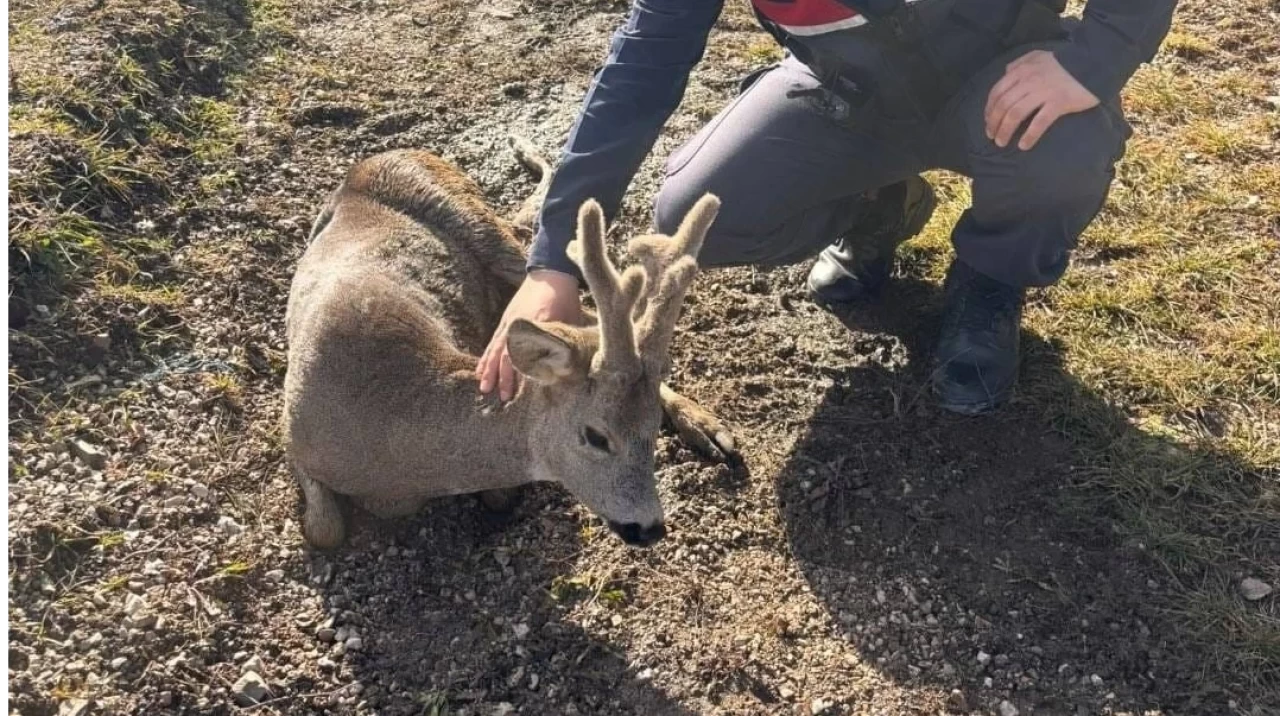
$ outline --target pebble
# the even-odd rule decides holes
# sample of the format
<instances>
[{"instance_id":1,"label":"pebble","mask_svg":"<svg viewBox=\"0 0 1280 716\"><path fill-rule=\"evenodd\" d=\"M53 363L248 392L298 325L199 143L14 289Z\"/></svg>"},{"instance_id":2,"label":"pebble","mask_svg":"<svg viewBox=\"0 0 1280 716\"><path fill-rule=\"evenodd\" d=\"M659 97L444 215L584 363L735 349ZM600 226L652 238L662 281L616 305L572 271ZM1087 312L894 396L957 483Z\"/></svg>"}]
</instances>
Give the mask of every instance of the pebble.
<instances>
[{"instance_id":1,"label":"pebble","mask_svg":"<svg viewBox=\"0 0 1280 716\"><path fill-rule=\"evenodd\" d=\"M332 643L336 637L336 630L331 627L321 627L316 632L316 638L323 643Z\"/></svg>"},{"instance_id":2,"label":"pebble","mask_svg":"<svg viewBox=\"0 0 1280 716\"><path fill-rule=\"evenodd\" d=\"M352 636L345 643L346 650L351 651L360 651L363 647L363 643L361 638L357 636Z\"/></svg>"},{"instance_id":3,"label":"pebble","mask_svg":"<svg viewBox=\"0 0 1280 716\"><path fill-rule=\"evenodd\" d=\"M100 470L106 467L108 456L106 452L100 448L83 440L74 440L69 444L69 448L76 458L91 468L96 470Z\"/></svg>"},{"instance_id":4,"label":"pebble","mask_svg":"<svg viewBox=\"0 0 1280 716\"><path fill-rule=\"evenodd\" d=\"M179 508L186 504L186 496L182 495L176 495L166 499L163 505L167 508L174 509Z\"/></svg>"},{"instance_id":5,"label":"pebble","mask_svg":"<svg viewBox=\"0 0 1280 716\"><path fill-rule=\"evenodd\" d=\"M1253 577L1243 579L1240 585L1240 591L1243 597L1249 601L1258 601L1270 595L1273 591L1273 587L1269 584Z\"/></svg>"},{"instance_id":6,"label":"pebble","mask_svg":"<svg viewBox=\"0 0 1280 716\"><path fill-rule=\"evenodd\" d=\"M129 594L126 598L124 603L123 610L126 615L132 616L140 611L146 606L146 602L144 598L136 594Z\"/></svg>"},{"instance_id":7,"label":"pebble","mask_svg":"<svg viewBox=\"0 0 1280 716\"><path fill-rule=\"evenodd\" d=\"M217 522L217 528L228 535L238 535L244 531L243 526L239 525L234 519L226 515L222 515Z\"/></svg>"},{"instance_id":8,"label":"pebble","mask_svg":"<svg viewBox=\"0 0 1280 716\"><path fill-rule=\"evenodd\" d=\"M810 704L810 713L816 716L828 710L834 704L820 697L812 700Z\"/></svg>"},{"instance_id":9,"label":"pebble","mask_svg":"<svg viewBox=\"0 0 1280 716\"><path fill-rule=\"evenodd\" d=\"M241 674L253 673L262 674L264 670L264 666L260 657L255 655L243 663L240 668Z\"/></svg>"},{"instance_id":10,"label":"pebble","mask_svg":"<svg viewBox=\"0 0 1280 716\"><path fill-rule=\"evenodd\" d=\"M110 668L114 671L119 671L128 663L128 659L122 656L121 657L117 657L111 660L109 664Z\"/></svg>"},{"instance_id":11,"label":"pebble","mask_svg":"<svg viewBox=\"0 0 1280 716\"><path fill-rule=\"evenodd\" d=\"M210 492L209 487L201 483L197 483L191 486L191 491L193 495L202 500L209 498Z\"/></svg>"},{"instance_id":12,"label":"pebble","mask_svg":"<svg viewBox=\"0 0 1280 716\"><path fill-rule=\"evenodd\" d=\"M1019 710L1011 702L1004 700L999 705L1000 716L1018 716Z\"/></svg>"},{"instance_id":13,"label":"pebble","mask_svg":"<svg viewBox=\"0 0 1280 716\"><path fill-rule=\"evenodd\" d=\"M263 576L267 581L272 582L278 582L283 580L285 575L283 569L276 569L265 572Z\"/></svg>"},{"instance_id":14,"label":"pebble","mask_svg":"<svg viewBox=\"0 0 1280 716\"><path fill-rule=\"evenodd\" d=\"M317 660L317 667L323 671L331 671L336 669L337 667L336 663L331 659L327 657L322 657Z\"/></svg>"},{"instance_id":15,"label":"pebble","mask_svg":"<svg viewBox=\"0 0 1280 716\"><path fill-rule=\"evenodd\" d=\"M990 662L992 658L990 654L980 650L977 655L977 659L978 663L985 666Z\"/></svg>"},{"instance_id":16,"label":"pebble","mask_svg":"<svg viewBox=\"0 0 1280 716\"><path fill-rule=\"evenodd\" d=\"M1104 680L1098 674L1094 674L1089 678L1092 685L1096 687L1100 687L1104 685Z\"/></svg>"},{"instance_id":17,"label":"pebble","mask_svg":"<svg viewBox=\"0 0 1280 716\"><path fill-rule=\"evenodd\" d=\"M249 706L259 703L265 699L269 692L265 682L260 675L252 671L242 675L235 683L232 688L235 701L242 706Z\"/></svg>"}]
</instances>

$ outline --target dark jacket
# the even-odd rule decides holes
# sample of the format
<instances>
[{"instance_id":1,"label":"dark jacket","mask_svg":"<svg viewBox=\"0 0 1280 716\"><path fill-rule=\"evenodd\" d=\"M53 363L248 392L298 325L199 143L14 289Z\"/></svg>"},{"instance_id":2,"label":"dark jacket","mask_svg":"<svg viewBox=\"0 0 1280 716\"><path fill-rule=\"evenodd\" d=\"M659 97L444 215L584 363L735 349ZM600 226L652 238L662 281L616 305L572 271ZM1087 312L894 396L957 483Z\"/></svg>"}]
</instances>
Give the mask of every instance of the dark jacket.
<instances>
[{"instance_id":1,"label":"dark jacket","mask_svg":"<svg viewBox=\"0 0 1280 716\"><path fill-rule=\"evenodd\" d=\"M722 10L723 0L634 0L628 20L614 35L608 57L593 79L580 114L573 127L542 211L528 264L530 268L549 268L578 276L577 269L565 254L566 245L573 239L578 208L586 199L597 199L611 220L637 169L651 149L666 121L681 101L691 69L701 60L709 33ZM1168 31L1176 0L1088 0L1082 21L1072 29L1067 44L1055 53L1063 67L1100 99L1116 95L1142 63L1151 59ZM976 5L964 14L981 16L980 4L989 5L991 17L1003 17L1017 0L955 0Z\"/></svg>"}]
</instances>

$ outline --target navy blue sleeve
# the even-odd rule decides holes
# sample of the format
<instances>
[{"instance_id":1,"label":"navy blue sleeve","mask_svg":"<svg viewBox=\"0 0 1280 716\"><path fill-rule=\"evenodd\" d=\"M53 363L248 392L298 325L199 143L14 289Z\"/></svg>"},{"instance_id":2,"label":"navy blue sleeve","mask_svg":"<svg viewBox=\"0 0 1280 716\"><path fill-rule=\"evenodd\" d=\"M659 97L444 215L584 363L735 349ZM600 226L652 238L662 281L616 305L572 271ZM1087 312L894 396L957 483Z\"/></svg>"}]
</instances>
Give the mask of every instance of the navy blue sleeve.
<instances>
[{"instance_id":1,"label":"navy blue sleeve","mask_svg":"<svg viewBox=\"0 0 1280 716\"><path fill-rule=\"evenodd\" d=\"M565 248L574 237L577 213L584 200L595 198L612 221L625 192L642 162L651 150L665 122L681 102L691 69L701 60L711 28L722 10L723 0L634 0L628 20L614 35L608 57L594 77L582 108L568 139L539 218L537 230L527 267L553 269L580 277L577 267L566 257Z\"/></svg>"},{"instance_id":2,"label":"navy blue sleeve","mask_svg":"<svg viewBox=\"0 0 1280 716\"><path fill-rule=\"evenodd\" d=\"M1088 0L1082 21L1071 34L1069 44L1054 53L1060 64L1077 80L1102 101L1117 95L1141 64L1152 59L1170 28L1172 17L1177 0Z\"/></svg>"}]
</instances>

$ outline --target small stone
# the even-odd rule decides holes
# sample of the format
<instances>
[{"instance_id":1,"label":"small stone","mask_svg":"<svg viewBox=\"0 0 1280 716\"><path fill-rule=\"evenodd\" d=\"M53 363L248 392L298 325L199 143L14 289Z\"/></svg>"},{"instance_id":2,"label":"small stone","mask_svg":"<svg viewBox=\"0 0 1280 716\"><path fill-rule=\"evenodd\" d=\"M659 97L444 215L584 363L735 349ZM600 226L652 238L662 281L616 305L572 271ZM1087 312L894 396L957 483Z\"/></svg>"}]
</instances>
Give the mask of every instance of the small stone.
<instances>
[{"instance_id":1,"label":"small stone","mask_svg":"<svg viewBox=\"0 0 1280 716\"><path fill-rule=\"evenodd\" d=\"M988 676L983 679L983 684L984 688L990 689L994 687L994 682L993 678Z\"/></svg>"},{"instance_id":2,"label":"small stone","mask_svg":"<svg viewBox=\"0 0 1280 716\"><path fill-rule=\"evenodd\" d=\"M158 625L159 619L156 614L145 612L139 612L131 617L129 621L129 625L134 628L144 630L153 628Z\"/></svg>"},{"instance_id":3,"label":"small stone","mask_svg":"<svg viewBox=\"0 0 1280 716\"><path fill-rule=\"evenodd\" d=\"M345 646L348 651L360 651L363 647L363 643L360 637L352 636L345 642Z\"/></svg>"},{"instance_id":4,"label":"small stone","mask_svg":"<svg viewBox=\"0 0 1280 716\"><path fill-rule=\"evenodd\" d=\"M968 713L970 710L968 702L963 692L959 689L952 689L947 700L947 706L952 711L963 713Z\"/></svg>"},{"instance_id":5,"label":"small stone","mask_svg":"<svg viewBox=\"0 0 1280 716\"><path fill-rule=\"evenodd\" d=\"M523 639L527 637L530 631L530 627L525 623L516 623L513 628L515 635L517 639Z\"/></svg>"},{"instance_id":6,"label":"small stone","mask_svg":"<svg viewBox=\"0 0 1280 716\"><path fill-rule=\"evenodd\" d=\"M269 582L278 582L284 580L284 571L280 569L273 569L275 570L270 570L264 573L264 579Z\"/></svg>"},{"instance_id":7,"label":"small stone","mask_svg":"<svg viewBox=\"0 0 1280 716\"><path fill-rule=\"evenodd\" d=\"M336 637L336 631L334 628L325 626L318 629L316 633L316 638L323 643L332 643Z\"/></svg>"},{"instance_id":8,"label":"small stone","mask_svg":"<svg viewBox=\"0 0 1280 716\"><path fill-rule=\"evenodd\" d=\"M240 706L250 706L261 702L268 696L269 691L265 682L259 674L251 671L242 675L234 684L232 688L234 699Z\"/></svg>"},{"instance_id":9,"label":"small stone","mask_svg":"<svg viewBox=\"0 0 1280 716\"><path fill-rule=\"evenodd\" d=\"M1019 710L1012 703L1007 700L1003 700L999 705L1000 716L1018 716Z\"/></svg>"},{"instance_id":10,"label":"small stone","mask_svg":"<svg viewBox=\"0 0 1280 716\"><path fill-rule=\"evenodd\" d=\"M1243 597L1249 601L1258 601L1270 595L1273 591L1273 587L1267 583L1255 578L1251 577L1243 580L1240 585L1240 591Z\"/></svg>"},{"instance_id":11,"label":"small stone","mask_svg":"<svg viewBox=\"0 0 1280 716\"><path fill-rule=\"evenodd\" d=\"M782 699L787 700L794 698L795 694L794 690L787 686L784 686L779 689L779 695Z\"/></svg>"},{"instance_id":12,"label":"small stone","mask_svg":"<svg viewBox=\"0 0 1280 716\"><path fill-rule=\"evenodd\" d=\"M122 656L121 657L117 657L111 660L109 664L110 668L114 671L119 671L128 663L128 659Z\"/></svg>"},{"instance_id":13,"label":"small stone","mask_svg":"<svg viewBox=\"0 0 1280 716\"><path fill-rule=\"evenodd\" d=\"M1105 681L1098 674L1094 674L1090 676L1090 682L1093 686L1098 687L1102 687Z\"/></svg>"},{"instance_id":14,"label":"small stone","mask_svg":"<svg viewBox=\"0 0 1280 716\"><path fill-rule=\"evenodd\" d=\"M244 530L243 526L239 525L234 519L227 515L223 515L218 520L216 525L218 529L227 534L233 536L242 533Z\"/></svg>"},{"instance_id":15,"label":"small stone","mask_svg":"<svg viewBox=\"0 0 1280 716\"><path fill-rule=\"evenodd\" d=\"M186 496L182 495L176 495L166 499L164 502L164 507L171 509L176 509L186 505Z\"/></svg>"},{"instance_id":16,"label":"small stone","mask_svg":"<svg viewBox=\"0 0 1280 716\"><path fill-rule=\"evenodd\" d=\"M327 657L322 657L317 660L317 667L323 671L334 671L337 667L336 663L331 659Z\"/></svg>"},{"instance_id":17,"label":"small stone","mask_svg":"<svg viewBox=\"0 0 1280 716\"><path fill-rule=\"evenodd\" d=\"M82 716L88 711L90 703L88 700L74 698L63 702L59 707L58 716Z\"/></svg>"},{"instance_id":18,"label":"small stone","mask_svg":"<svg viewBox=\"0 0 1280 716\"><path fill-rule=\"evenodd\" d=\"M201 483L197 483L191 486L191 492L199 499L203 500L208 498L210 494L209 487Z\"/></svg>"},{"instance_id":19,"label":"small stone","mask_svg":"<svg viewBox=\"0 0 1280 716\"><path fill-rule=\"evenodd\" d=\"M992 659L991 655L985 652L980 650L977 655L977 660L979 664L984 666L988 664Z\"/></svg>"},{"instance_id":20,"label":"small stone","mask_svg":"<svg viewBox=\"0 0 1280 716\"><path fill-rule=\"evenodd\" d=\"M264 666L260 657L255 655L250 658L242 664L240 670L241 674L254 673L261 675L264 670Z\"/></svg>"},{"instance_id":21,"label":"small stone","mask_svg":"<svg viewBox=\"0 0 1280 716\"><path fill-rule=\"evenodd\" d=\"M820 697L812 700L810 704L810 711L813 716L817 716L826 711L833 705L830 702Z\"/></svg>"},{"instance_id":22,"label":"small stone","mask_svg":"<svg viewBox=\"0 0 1280 716\"><path fill-rule=\"evenodd\" d=\"M106 467L108 457L107 453L100 448L83 440L73 440L69 445L71 452L82 462L91 468L96 470L100 470Z\"/></svg>"}]
</instances>

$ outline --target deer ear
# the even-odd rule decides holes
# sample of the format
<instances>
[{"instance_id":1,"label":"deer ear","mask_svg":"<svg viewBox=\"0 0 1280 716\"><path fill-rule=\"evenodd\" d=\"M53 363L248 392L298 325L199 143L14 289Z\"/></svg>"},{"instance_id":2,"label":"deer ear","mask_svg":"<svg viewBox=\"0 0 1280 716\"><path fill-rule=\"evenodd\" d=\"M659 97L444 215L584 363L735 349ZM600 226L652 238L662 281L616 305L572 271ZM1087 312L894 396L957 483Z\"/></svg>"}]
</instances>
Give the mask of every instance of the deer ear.
<instances>
[{"instance_id":1,"label":"deer ear","mask_svg":"<svg viewBox=\"0 0 1280 716\"><path fill-rule=\"evenodd\" d=\"M539 382L549 384L585 376L586 367L578 346L567 326L546 323L542 324L518 318L508 327L507 346L513 365L522 375Z\"/></svg>"}]
</instances>

